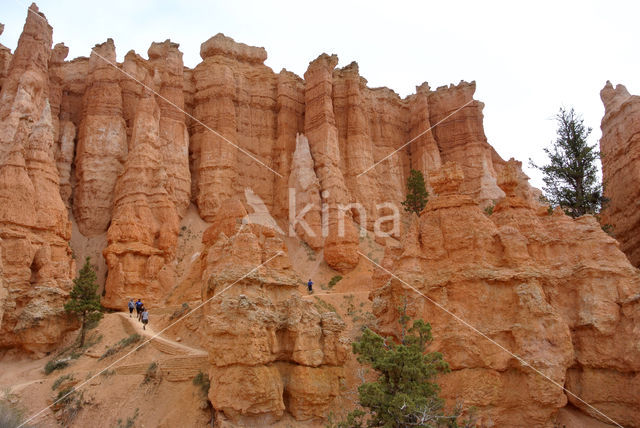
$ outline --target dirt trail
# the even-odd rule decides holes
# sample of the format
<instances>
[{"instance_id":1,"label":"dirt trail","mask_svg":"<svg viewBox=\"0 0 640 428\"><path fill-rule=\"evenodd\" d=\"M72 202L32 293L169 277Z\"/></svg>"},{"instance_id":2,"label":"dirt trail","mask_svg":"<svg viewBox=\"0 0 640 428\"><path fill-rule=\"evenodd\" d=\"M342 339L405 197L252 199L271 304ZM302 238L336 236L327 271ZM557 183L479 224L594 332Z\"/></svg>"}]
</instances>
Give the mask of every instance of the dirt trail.
<instances>
[{"instance_id":1,"label":"dirt trail","mask_svg":"<svg viewBox=\"0 0 640 428\"><path fill-rule=\"evenodd\" d=\"M134 317L130 317L125 313L117 313L123 321L125 330L131 334L135 333L141 335L147 340L152 339L150 344L160 351L167 354L174 355L208 356L207 352L201 349L194 348L167 338L157 334L153 328L148 324L145 330L143 328L143 324Z\"/></svg>"}]
</instances>

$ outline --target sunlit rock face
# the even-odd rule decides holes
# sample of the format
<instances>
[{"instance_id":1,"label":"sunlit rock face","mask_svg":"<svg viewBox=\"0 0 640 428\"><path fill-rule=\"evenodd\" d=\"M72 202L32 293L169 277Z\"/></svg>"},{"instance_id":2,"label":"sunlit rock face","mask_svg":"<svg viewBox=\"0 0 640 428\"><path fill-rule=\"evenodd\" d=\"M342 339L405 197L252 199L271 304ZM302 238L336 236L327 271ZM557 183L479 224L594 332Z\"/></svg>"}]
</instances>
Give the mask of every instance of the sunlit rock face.
<instances>
[{"instance_id":1,"label":"sunlit rock face","mask_svg":"<svg viewBox=\"0 0 640 428\"><path fill-rule=\"evenodd\" d=\"M462 82L432 90L426 82L404 99L388 88L369 88L355 61L339 69L337 56L324 54L311 61L303 77L285 70L276 73L264 64L268 53L219 34L201 44L201 63L192 69L184 66L179 46L169 40L151 43L146 58L132 51L118 64L113 39L96 45L88 58L66 59L68 48L61 43L52 48L52 29L34 4L15 52L0 45L0 349L50 352L74 325L62 310L77 268L75 258L91 249L100 272L104 306L121 310L130 297L142 298L150 307L161 307L184 279L187 300L210 301L191 324L209 354L210 398L220 421L253 426L293 418L299 422L323 418L337 395L348 352L344 323L331 313L322 314L296 291L299 284L285 242L301 240L337 273L347 275L362 262L360 229L374 230L386 203L401 209L411 168L424 174L431 197L424 211L387 242L384 266L429 298L473 324L483 333L622 424L639 426L638 272L591 216L574 220L538 205L538 191L529 185L518 161L501 159L484 136L482 103L473 99L475 83ZM409 314L433 323L436 349L442 351L454 371L441 379L444 397L477 407L481 424L550 426L558 409L570 403L597 418L603 417L482 337L469 330L385 271L375 272L371 296L382 333L397 334L397 306L407 297ZM602 124L603 171L611 204L605 215L631 262L638 266L636 198L637 100L621 87L606 86L601 93L607 111ZM197 222L202 229L192 236L185 225Z\"/></svg>"},{"instance_id":2,"label":"sunlit rock face","mask_svg":"<svg viewBox=\"0 0 640 428\"><path fill-rule=\"evenodd\" d=\"M284 242L274 229L256 224L243 224L241 220L247 213L237 200L223 202L215 215L213 224L204 235L204 250L200 257L202 269L202 300L208 302L203 308L202 329L205 340L202 346L209 352L211 387L209 397L221 420L250 425L276 422L288 411L297 421L324 417L331 402L339 393L339 381L348 350L347 342L340 336L346 325L334 312L318 313L311 300L302 299L296 287L301 283L292 269Z\"/></svg>"},{"instance_id":3,"label":"sunlit rock face","mask_svg":"<svg viewBox=\"0 0 640 428\"><path fill-rule=\"evenodd\" d=\"M75 264L69 244L71 226L64 203L60 195L60 184L55 155L55 132L49 95L49 60L52 54L52 29L36 6L31 5L22 34L3 81L0 96L0 249L1 253L0 310L0 348L22 348L29 351L44 352L54 348L64 333L76 327L74 323L67 319L62 306L67 297L75 271Z\"/></svg>"},{"instance_id":4,"label":"sunlit rock face","mask_svg":"<svg viewBox=\"0 0 640 428\"><path fill-rule=\"evenodd\" d=\"M438 196L430 200L421 216L415 218L398 248L389 248L376 278L379 288L372 292L374 312L384 333L398 335L398 308L407 299L409 315L427 320L433 325L434 348L443 353L453 372L440 378L444 397L477 407L482 425L519 426L524 415L531 425L552 427L557 410L570 402L592 416L604 420L603 416L554 384L562 385L608 416L621 423L636 427L640 422L636 409L640 401L640 359L634 349L640 338L636 327L640 316L640 274L627 260L614 239L607 235L593 217L587 215L575 221L558 210L552 213L527 201L519 164L510 160L496 179L505 196L488 216L474 199L460 192L464 179L463 168L450 161L431 176L431 185ZM537 373L505 350L518 356L543 374ZM459 318L477 328L481 334L460 323Z\"/></svg>"},{"instance_id":5,"label":"sunlit rock face","mask_svg":"<svg viewBox=\"0 0 640 428\"><path fill-rule=\"evenodd\" d=\"M603 216L603 223L608 223L613 227L612 234L621 242L621 248L627 255L634 266L640 267L640 211L638 205L640 198L640 187L638 183L640 179L640 97L630 94L624 86L619 84L614 87L608 82L599 94L605 106L605 114L601 122L602 136L600 144L605 195L609 201Z\"/></svg>"}]
</instances>

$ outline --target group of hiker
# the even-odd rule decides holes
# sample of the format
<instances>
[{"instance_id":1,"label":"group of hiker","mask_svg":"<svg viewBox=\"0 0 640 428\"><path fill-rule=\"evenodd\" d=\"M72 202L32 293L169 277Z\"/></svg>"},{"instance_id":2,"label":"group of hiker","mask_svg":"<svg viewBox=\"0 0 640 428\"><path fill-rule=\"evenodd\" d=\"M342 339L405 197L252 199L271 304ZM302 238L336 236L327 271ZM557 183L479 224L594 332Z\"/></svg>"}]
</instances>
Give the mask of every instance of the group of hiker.
<instances>
[{"instance_id":1,"label":"group of hiker","mask_svg":"<svg viewBox=\"0 0 640 428\"><path fill-rule=\"evenodd\" d=\"M139 298L135 303L133 298L129 300L128 305L129 312L131 318L134 308L135 308L137 314L138 322L142 322L144 331L146 327L149 321L149 314L147 309Z\"/></svg>"},{"instance_id":2,"label":"group of hiker","mask_svg":"<svg viewBox=\"0 0 640 428\"><path fill-rule=\"evenodd\" d=\"M142 322L144 331L149 321L149 313L147 309L139 298L136 300L131 298L128 303L128 307L131 318L132 316L134 308L136 311L138 321ZM313 293L312 287L313 283L311 279L307 283L307 287L309 294Z\"/></svg>"}]
</instances>

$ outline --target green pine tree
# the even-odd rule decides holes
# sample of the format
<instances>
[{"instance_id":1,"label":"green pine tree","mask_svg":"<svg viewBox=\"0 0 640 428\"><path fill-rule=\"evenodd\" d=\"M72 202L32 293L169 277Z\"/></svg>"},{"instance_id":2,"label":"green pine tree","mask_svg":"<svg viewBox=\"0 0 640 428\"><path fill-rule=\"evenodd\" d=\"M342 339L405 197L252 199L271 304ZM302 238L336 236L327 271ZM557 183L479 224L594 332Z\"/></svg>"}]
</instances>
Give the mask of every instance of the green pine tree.
<instances>
[{"instance_id":1,"label":"green pine tree","mask_svg":"<svg viewBox=\"0 0 640 428\"><path fill-rule=\"evenodd\" d=\"M428 200L429 195L426 189L425 182L423 175L420 171L412 169L407 180L407 193L406 200L402 202L402 204L407 212L413 212L419 215L426 205Z\"/></svg>"},{"instance_id":2,"label":"green pine tree","mask_svg":"<svg viewBox=\"0 0 640 428\"><path fill-rule=\"evenodd\" d=\"M562 108L556 116L558 127L557 131L558 137L551 147L543 149L549 158L549 163L540 167L530 160L530 165L542 171L545 185L543 188L546 199L552 206L560 206L567 215L575 218L587 214L597 215L601 210L606 202L598 176L598 171L596 161L601 157L595 146L587 144L587 139L591 132L591 128L585 127L583 119L572 109L568 111Z\"/></svg>"},{"instance_id":3,"label":"green pine tree","mask_svg":"<svg viewBox=\"0 0 640 428\"><path fill-rule=\"evenodd\" d=\"M401 337L399 343L395 343L392 338L385 338L366 328L361 338L353 344L353 350L359 362L371 366L378 376L375 381L363 383L358 389L359 403L363 410L358 409L349 413L344 420L335 424L330 420L329 425L338 428L382 427L386 428L415 427L457 427L460 410L458 406L452 414L446 414L444 408L444 400L439 397L439 387L434 381L439 374L450 372L449 367L439 352L426 352L428 346L432 341L431 326L420 319L413 321L410 327L410 319L406 314L406 308L400 308Z\"/></svg>"},{"instance_id":4,"label":"green pine tree","mask_svg":"<svg viewBox=\"0 0 640 428\"><path fill-rule=\"evenodd\" d=\"M84 345L86 329L89 323L97 321L102 318L102 308L100 302L100 297L97 292L98 288L96 273L90 263L90 257L86 257L85 263L78 275L73 281L73 287L70 293L70 299L65 303L64 308L66 312L74 314L81 319L80 348Z\"/></svg>"}]
</instances>

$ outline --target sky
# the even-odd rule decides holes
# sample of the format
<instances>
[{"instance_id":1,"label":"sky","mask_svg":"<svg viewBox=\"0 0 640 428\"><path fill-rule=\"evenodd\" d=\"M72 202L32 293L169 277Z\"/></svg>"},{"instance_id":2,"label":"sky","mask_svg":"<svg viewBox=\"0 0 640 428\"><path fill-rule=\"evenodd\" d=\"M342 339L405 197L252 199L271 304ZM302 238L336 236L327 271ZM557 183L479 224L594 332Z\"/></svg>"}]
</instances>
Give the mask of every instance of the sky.
<instances>
[{"instance_id":1,"label":"sky","mask_svg":"<svg viewBox=\"0 0 640 428\"><path fill-rule=\"evenodd\" d=\"M355 60L370 87L388 86L403 97L415 92L415 87L426 81L433 88L464 80L477 82L476 98L484 103L484 125L488 141L505 160L512 157L523 162L523 167L535 186L542 187L541 174L528 166L528 158L542 165L546 159L543 151L555 138L556 125L554 118L560 107L574 108L593 130L589 141L596 145L600 137L600 121L604 113L599 93L606 81L624 84L632 94L640 94L640 57L638 53L640 2L628 1L437 1L300 1L188 1L115 0L95 2L63 0L41 0L36 3L54 29L54 43L63 42L71 49L67 59L89 55L92 47L110 37L114 39L119 62L131 48L144 56L151 42L169 39L179 43L187 66L194 67L199 61L200 44L219 32L249 45L265 47L268 53L267 65L277 72L284 68L302 76L310 62L323 52L339 55L339 68ZM0 43L14 50L22 29L30 0L1 0L0 21L6 25Z\"/></svg>"}]
</instances>

